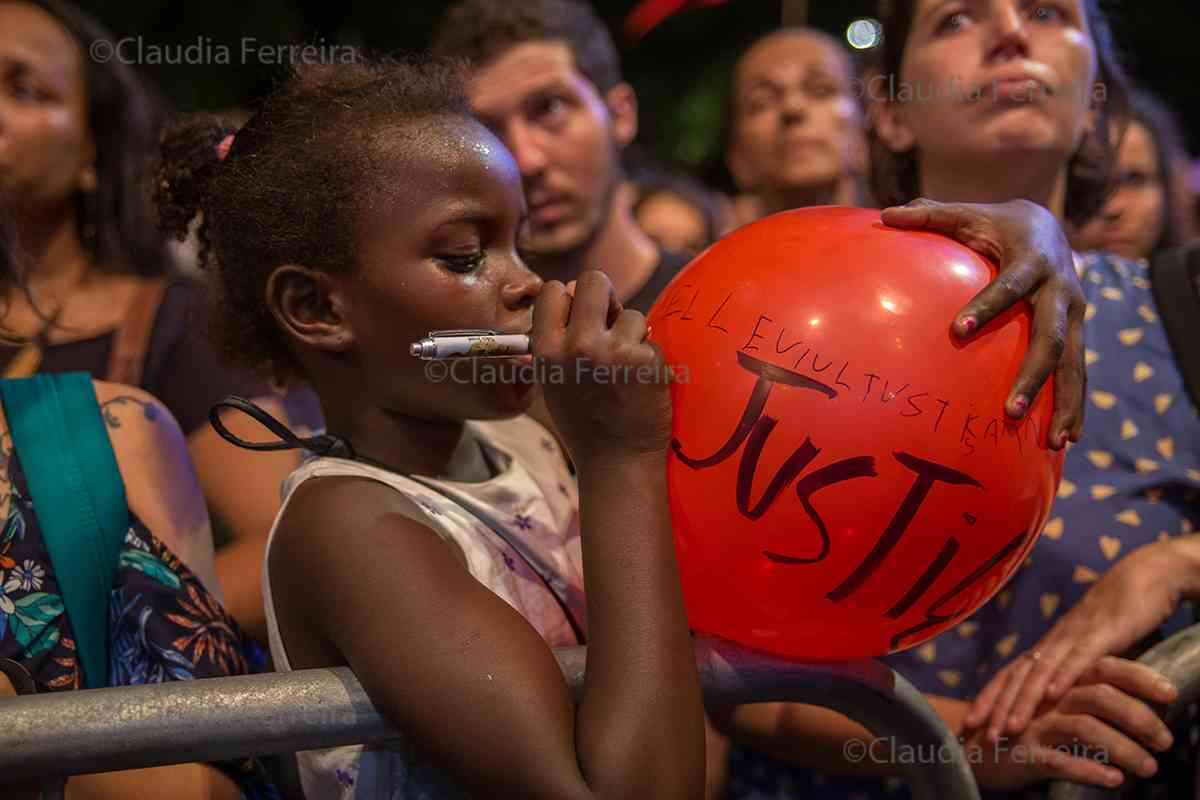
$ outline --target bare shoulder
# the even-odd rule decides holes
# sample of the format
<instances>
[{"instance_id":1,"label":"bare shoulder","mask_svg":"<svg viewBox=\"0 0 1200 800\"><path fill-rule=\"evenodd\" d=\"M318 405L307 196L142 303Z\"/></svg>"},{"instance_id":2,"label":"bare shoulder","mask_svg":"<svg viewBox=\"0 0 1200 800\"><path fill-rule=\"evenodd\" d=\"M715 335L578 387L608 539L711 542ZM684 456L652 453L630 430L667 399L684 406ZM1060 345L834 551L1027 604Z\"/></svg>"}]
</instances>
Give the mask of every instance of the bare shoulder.
<instances>
[{"instance_id":1,"label":"bare shoulder","mask_svg":"<svg viewBox=\"0 0 1200 800\"><path fill-rule=\"evenodd\" d=\"M213 562L213 548L207 508L189 456L186 441L174 417L156 397L136 387L93 380L100 412L108 432L124 484L130 509L152 533L191 569L210 590L220 595Z\"/></svg>"},{"instance_id":2,"label":"bare shoulder","mask_svg":"<svg viewBox=\"0 0 1200 800\"><path fill-rule=\"evenodd\" d=\"M165 467L173 467L180 459L187 460L186 443L177 422L167 408L154 396L136 387L99 381L93 381L99 408L130 497L137 493L147 477L158 473Z\"/></svg>"},{"instance_id":3,"label":"bare shoulder","mask_svg":"<svg viewBox=\"0 0 1200 800\"><path fill-rule=\"evenodd\" d=\"M271 550L271 563L293 564L310 560L318 564L333 558L353 557L349 551L370 553L372 549L363 546L379 537L420 542L441 551L450 551L465 566L466 560L457 546L447 541L413 512L413 503L401 493L379 481L357 476L327 476L304 481L294 490L280 516Z\"/></svg>"},{"instance_id":4,"label":"bare shoulder","mask_svg":"<svg viewBox=\"0 0 1200 800\"><path fill-rule=\"evenodd\" d=\"M276 525L269 550L266 569L277 622L291 668L296 669L342 665L352 654L343 638L349 629L371 628L388 620L395 625L396 599L391 595L396 586L405 586L406 601L413 602L413 581L405 576L435 570L444 576L442 586L467 577L466 560L461 551L404 507L409 501L385 484L358 476L324 476L303 481L289 496ZM340 600L330 604L330 596Z\"/></svg>"}]
</instances>

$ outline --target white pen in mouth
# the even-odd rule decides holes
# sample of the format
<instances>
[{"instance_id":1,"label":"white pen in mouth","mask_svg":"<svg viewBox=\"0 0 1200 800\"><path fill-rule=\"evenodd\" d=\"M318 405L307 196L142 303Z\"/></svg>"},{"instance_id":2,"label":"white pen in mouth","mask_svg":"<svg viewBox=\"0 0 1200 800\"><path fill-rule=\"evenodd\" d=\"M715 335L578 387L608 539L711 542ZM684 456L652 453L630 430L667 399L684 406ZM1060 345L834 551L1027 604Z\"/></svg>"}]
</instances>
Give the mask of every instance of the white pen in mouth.
<instances>
[{"instance_id":1,"label":"white pen in mouth","mask_svg":"<svg viewBox=\"0 0 1200 800\"><path fill-rule=\"evenodd\" d=\"M433 331L425 338L410 345L410 354L424 360L456 358L490 358L527 356L530 352L530 339L527 333L511 334L488 330L453 330L449 331Z\"/></svg>"}]
</instances>

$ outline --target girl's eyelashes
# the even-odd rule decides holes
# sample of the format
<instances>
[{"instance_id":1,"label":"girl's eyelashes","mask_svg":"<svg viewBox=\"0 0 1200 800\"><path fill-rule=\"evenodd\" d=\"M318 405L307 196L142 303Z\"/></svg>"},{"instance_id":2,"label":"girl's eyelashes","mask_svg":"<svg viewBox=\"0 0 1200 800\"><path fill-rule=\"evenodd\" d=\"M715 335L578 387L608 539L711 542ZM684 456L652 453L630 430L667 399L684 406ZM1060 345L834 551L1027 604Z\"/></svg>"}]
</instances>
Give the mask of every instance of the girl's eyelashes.
<instances>
[{"instance_id":1,"label":"girl's eyelashes","mask_svg":"<svg viewBox=\"0 0 1200 800\"><path fill-rule=\"evenodd\" d=\"M481 250L474 253L466 254L445 254L437 256L435 258L452 271L462 273L467 273L472 272L479 268L486 256L485 251Z\"/></svg>"},{"instance_id":2,"label":"girl's eyelashes","mask_svg":"<svg viewBox=\"0 0 1200 800\"><path fill-rule=\"evenodd\" d=\"M1041 22L1062 22L1067 20L1067 13L1064 9L1052 4L1039 4L1032 9L1031 13L1031 17L1034 21Z\"/></svg>"}]
</instances>

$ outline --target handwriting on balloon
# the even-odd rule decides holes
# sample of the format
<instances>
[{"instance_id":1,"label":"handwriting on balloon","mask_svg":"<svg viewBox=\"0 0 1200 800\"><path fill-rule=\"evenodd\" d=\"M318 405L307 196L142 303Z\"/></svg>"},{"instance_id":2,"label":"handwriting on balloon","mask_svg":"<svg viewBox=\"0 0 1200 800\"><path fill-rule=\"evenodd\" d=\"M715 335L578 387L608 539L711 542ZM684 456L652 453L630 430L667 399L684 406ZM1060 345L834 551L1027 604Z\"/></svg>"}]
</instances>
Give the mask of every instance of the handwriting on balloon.
<instances>
[{"instance_id":1,"label":"handwriting on balloon","mask_svg":"<svg viewBox=\"0 0 1200 800\"><path fill-rule=\"evenodd\" d=\"M1037 421L1032 414L1019 421L1010 420L1001 410L990 415L974 407L962 408L941 396L935 387L916 386L904 380L897 369L890 373L877 365L855 364L825 347L821 349L806 345L800 332L790 331L769 314L759 314L749 330L731 329L732 323L722 315L737 289L703 293L690 284L685 283L672 289L665 299L663 322L694 324L728 338L740 353L754 353L759 358L774 364L789 363L792 370L802 370L822 382L839 398L892 406L897 416L909 424L922 425L932 434L955 438L967 456L1010 444L1023 454L1025 448L1045 447Z\"/></svg>"},{"instance_id":2,"label":"handwriting on balloon","mask_svg":"<svg viewBox=\"0 0 1200 800\"><path fill-rule=\"evenodd\" d=\"M829 402L896 403L898 416L909 421L927 414L932 434L956 433L970 455L988 441L999 446L1002 421L988 420L981 435L975 432L981 416L959 411L931 390L917 391L876 371L855 370L847 359L839 363L836 354L817 354L793 340L767 315L759 315L751 331L744 333L721 324L720 313L732 296L732 291L703 311L696 292L678 305L669 297L663 318L704 325L727 337L740 336L736 345L737 365L756 378L741 415L727 439L709 455L696 454L677 439L672 441L672 453L685 466L696 471L715 467L741 451L734 494L738 513L753 521L762 517L790 486L815 530L815 540L804 542L805 531L796 531L795 547L762 549L762 556L776 564L801 566L824 562L834 546L816 496L825 489L844 483L878 478L880 465L874 455L857 455L808 471L822 449L809 434L768 480L758 499L753 494L761 455L780 420L768 414L767 403L776 386L811 392ZM944 485L982 492L986 487L972 475L905 451L888 454L888 468L894 471L897 465L912 476L909 488L868 554L824 596L834 604L847 600L872 580L900 547L921 506ZM1035 531L1021 530L1008 537L994 553L969 567L970 572L949 589L933 597L920 621L892 635L890 645L894 650L927 629L941 625L974 608L964 596L1017 555ZM934 585L954 562L962 546L958 533L949 535L933 559L882 615L896 621L932 595ZM1029 441L1017 426L1003 422L1017 448L1038 440L1036 426ZM974 525L978 517L967 507L961 515L968 526ZM789 367L774 362L779 356L795 353Z\"/></svg>"}]
</instances>

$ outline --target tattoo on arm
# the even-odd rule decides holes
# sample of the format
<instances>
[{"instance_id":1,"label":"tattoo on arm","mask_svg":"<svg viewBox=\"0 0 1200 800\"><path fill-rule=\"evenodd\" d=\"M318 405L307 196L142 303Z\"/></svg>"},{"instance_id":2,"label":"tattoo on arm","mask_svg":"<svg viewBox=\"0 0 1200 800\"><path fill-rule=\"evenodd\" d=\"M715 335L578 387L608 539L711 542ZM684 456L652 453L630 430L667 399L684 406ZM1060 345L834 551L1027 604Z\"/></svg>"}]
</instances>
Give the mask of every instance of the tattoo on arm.
<instances>
[{"instance_id":1,"label":"tattoo on arm","mask_svg":"<svg viewBox=\"0 0 1200 800\"><path fill-rule=\"evenodd\" d=\"M157 404L143 401L128 395L121 395L108 400L100 404L100 409L106 424L112 428L121 428L122 422L116 412L116 407L131 403L141 407L143 417L152 422L156 421L159 415L159 410Z\"/></svg>"}]
</instances>

